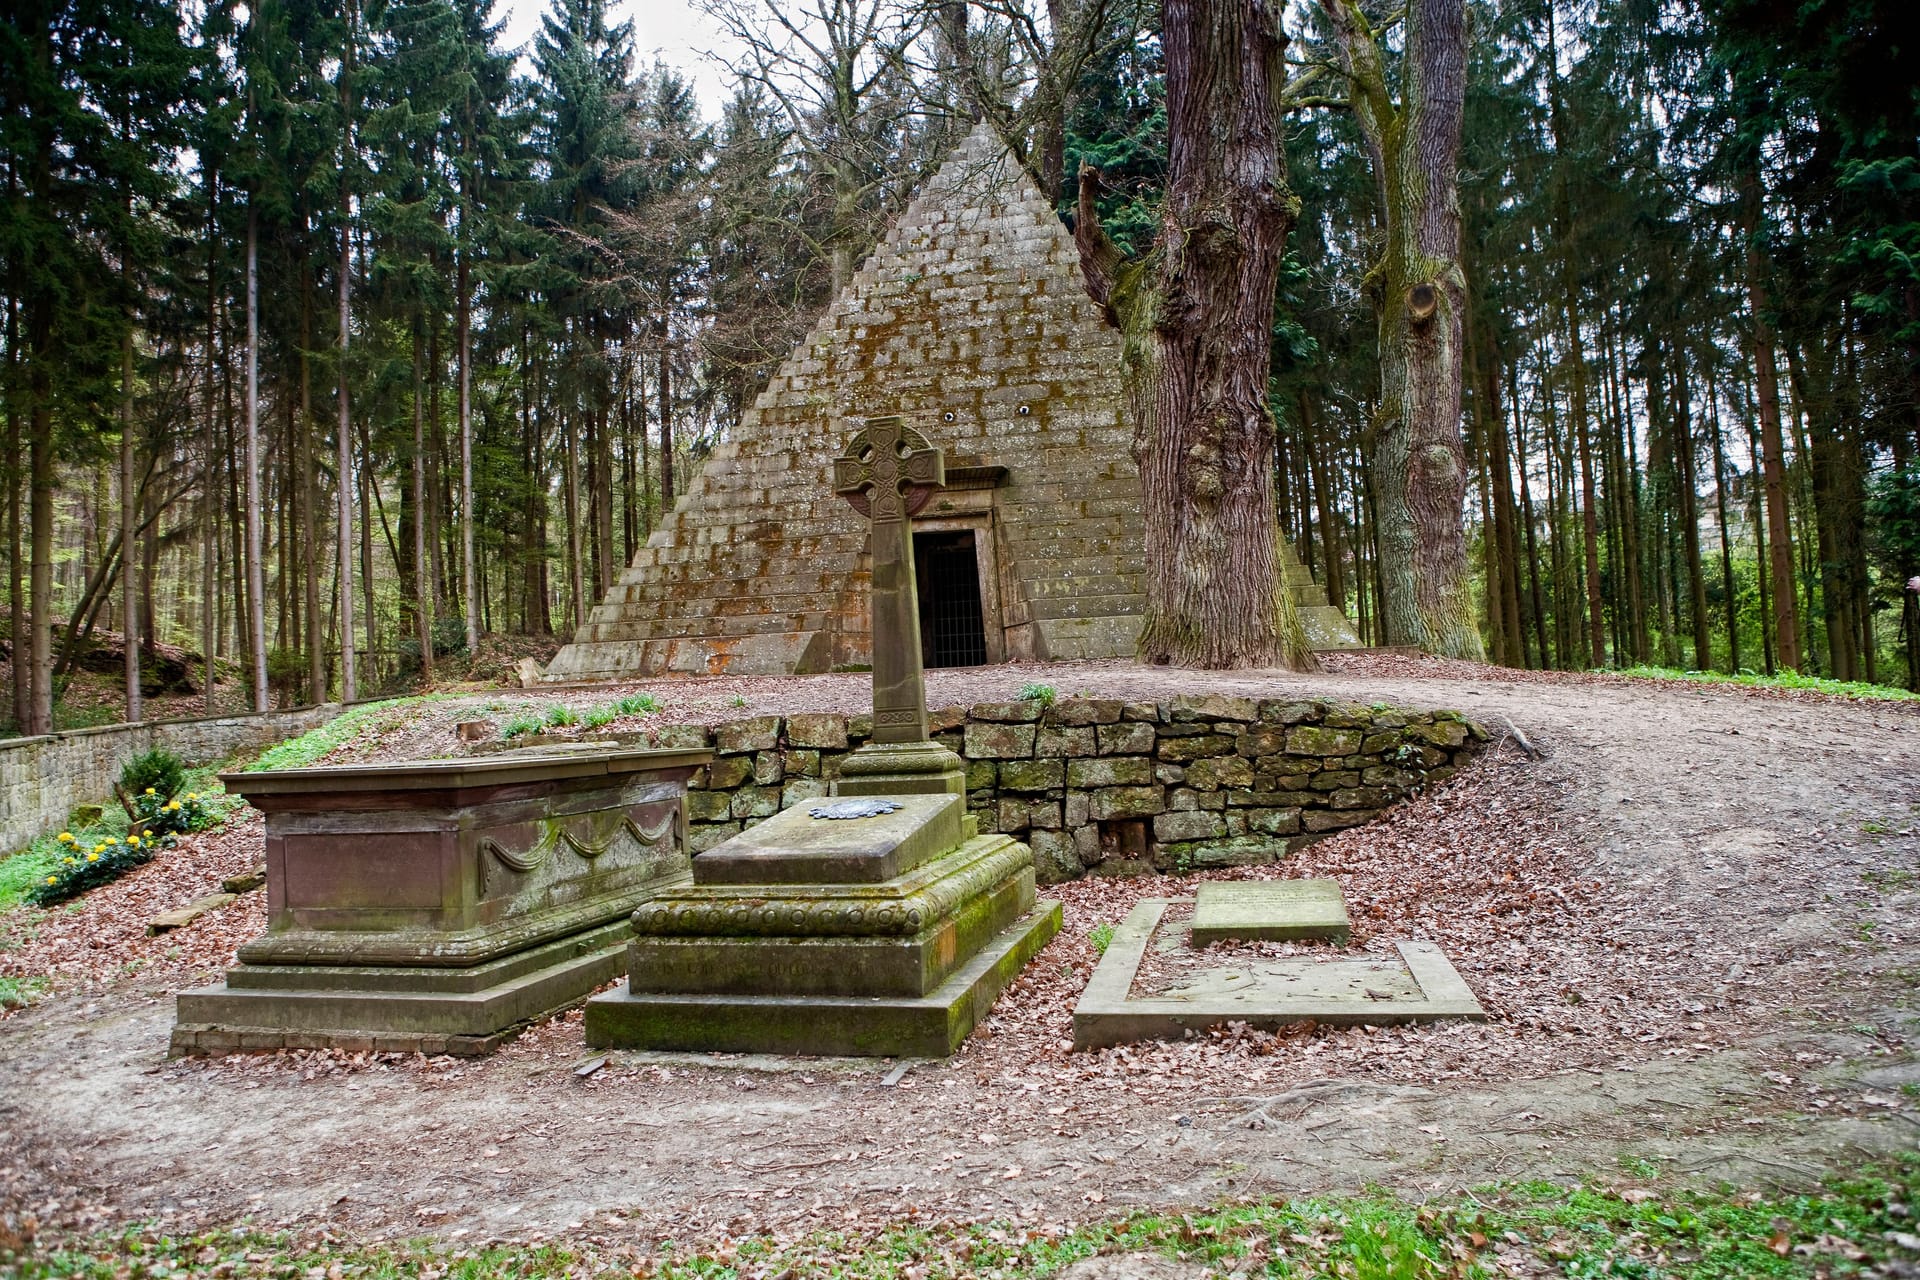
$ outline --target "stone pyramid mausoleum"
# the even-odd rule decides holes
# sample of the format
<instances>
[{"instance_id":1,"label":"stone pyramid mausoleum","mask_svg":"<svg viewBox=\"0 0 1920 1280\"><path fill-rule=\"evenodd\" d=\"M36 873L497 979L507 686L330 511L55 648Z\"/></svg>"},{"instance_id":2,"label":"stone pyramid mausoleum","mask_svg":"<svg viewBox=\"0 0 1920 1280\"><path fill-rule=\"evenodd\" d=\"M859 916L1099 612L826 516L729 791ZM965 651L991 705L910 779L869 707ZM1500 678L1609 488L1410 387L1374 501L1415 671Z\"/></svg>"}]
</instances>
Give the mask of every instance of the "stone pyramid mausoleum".
<instances>
[{"instance_id":1,"label":"stone pyramid mausoleum","mask_svg":"<svg viewBox=\"0 0 1920 1280\"><path fill-rule=\"evenodd\" d=\"M1118 375L1119 342L1083 289L1074 243L1044 197L983 126L970 135L915 199L733 429L546 674L555 681L659 674L808 674L870 661L866 533L863 520L831 490L832 460L866 417L896 413L946 452L947 485L913 521L924 657L928 666L1133 655L1142 602L1143 542L1139 487ZM1302 570L1288 574L1315 647L1355 647L1351 629Z\"/></svg>"}]
</instances>

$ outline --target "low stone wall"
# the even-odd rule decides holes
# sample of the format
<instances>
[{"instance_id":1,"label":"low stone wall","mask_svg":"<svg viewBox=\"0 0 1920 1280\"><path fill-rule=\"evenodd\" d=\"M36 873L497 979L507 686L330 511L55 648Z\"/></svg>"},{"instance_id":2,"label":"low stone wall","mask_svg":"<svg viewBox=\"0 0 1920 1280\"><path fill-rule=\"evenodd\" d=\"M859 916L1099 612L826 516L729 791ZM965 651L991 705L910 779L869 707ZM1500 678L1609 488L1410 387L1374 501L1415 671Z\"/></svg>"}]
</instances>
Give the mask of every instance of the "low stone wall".
<instances>
[{"instance_id":1,"label":"low stone wall","mask_svg":"<svg viewBox=\"0 0 1920 1280\"><path fill-rule=\"evenodd\" d=\"M65 822L75 806L108 801L123 764L131 755L160 745L192 765L206 764L244 751L261 750L325 724L341 711L339 705L331 704L282 712L108 726L0 741L0 853L15 851Z\"/></svg>"},{"instance_id":2,"label":"low stone wall","mask_svg":"<svg viewBox=\"0 0 1920 1280\"><path fill-rule=\"evenodd\" d=\"M1016 834L1031 844L1040 880L1059 883L1088 873L1123 874L1269 862L1308 840L1362 823L1418 788L1451 776L1486 739L1483 729L1451 711L1419 712L1331 703L1200 696L1159 703L1088 699L977 705L933 712L934 737L968 761L968 802L983 831ZM810 715L753 717L712 727L667 726L656 734L660 747L712 747L719 757L694 777L688 799L696 853L798 801L825 795L843 757L871 734L870 716Z\"/></svg>"}]
</instances>

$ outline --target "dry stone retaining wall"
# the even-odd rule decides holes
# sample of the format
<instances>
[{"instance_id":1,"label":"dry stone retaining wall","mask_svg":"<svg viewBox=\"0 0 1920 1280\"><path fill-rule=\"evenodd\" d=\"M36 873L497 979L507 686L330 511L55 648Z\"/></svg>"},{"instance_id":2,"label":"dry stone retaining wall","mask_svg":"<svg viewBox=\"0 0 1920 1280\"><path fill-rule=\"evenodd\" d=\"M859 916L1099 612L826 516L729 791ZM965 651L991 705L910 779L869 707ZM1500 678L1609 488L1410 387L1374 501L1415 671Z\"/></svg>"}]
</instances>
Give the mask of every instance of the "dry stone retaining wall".
<instances>
[{"instance_id":1,"label":"dry stone retaining wall","mask_svg":"<svg viewBox=\"0 0 1920 1280\"><path fill-rule=\"evenodd\" d=\"M1308 840L1365 822L1420 787L1451 777L1487 737L1481 728L1453 711L1420 712L1332 703L1197 695L1162 703L1088 699L981 704L932 712L933 737L967 760L968 803L984 830L1016 835L1032 844L1040 879L1057 883L1092 871L1119 874L1270 862ZM870 736L871 717L817 714L754 717L715 726L666 726L656 734L660 747L713 747L718 757L694 777L688 798L693 850L703 850L794 803L826 794L844 756Z\"/></svg>"},{"instance_id":2,"label":"dry stone retaining wall","mask_svg":"<svg viewBox=\"0 0 1920 1280\"><path fill-rule=\"evenodd\" d=\"M16 850L63 824L76 806L108 800L123 764L130 756L156 746L165 747L191 765L203 764L246 751L264 749L322 725L341 712L339 705L330 704L285 712L105 726L0 742L0 853Z\"/></svg>"}]
</instances>

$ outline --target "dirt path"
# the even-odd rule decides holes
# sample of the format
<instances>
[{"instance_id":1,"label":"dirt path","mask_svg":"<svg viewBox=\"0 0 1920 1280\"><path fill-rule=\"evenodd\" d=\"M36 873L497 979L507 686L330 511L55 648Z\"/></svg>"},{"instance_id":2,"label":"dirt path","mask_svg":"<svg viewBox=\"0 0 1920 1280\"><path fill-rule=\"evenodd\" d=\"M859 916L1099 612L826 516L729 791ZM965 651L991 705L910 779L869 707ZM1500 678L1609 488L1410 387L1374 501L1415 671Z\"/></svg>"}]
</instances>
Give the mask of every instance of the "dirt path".
<instances>
[{"instance_id":1,"label":"dirt path","mask_svg":"<svg viewBox=\"0 0 1920 1280\"><path fill-rule=\"evenodd\" d=\"M1072 1222L1126 1208L1386 1185L1422 1194L1499 1177L1650 1176L1802 1180L1870 1153L1920 1144L1920 1009L1920 707L1613 682L1422 678L1419 674L1206 677L1100 664L935 676L934 700L1005 697L1038 673L1068 692L1164 697L1187 688L1460 708L1509 739L1482 769L1380 823L1296 854L1299 869L1342 875L1365 934L1440 940L1496 1016L1486 1027L1232 1037L1092 1055L1068 1054L1066 1014L1093 958L1084 932L1167 881L1066 886L1068 926L962 1053L885 1084L890 1063L622 1055L585 1081L577 1015L545 1026L486 1063L350 1062L317 1056L168 1064L163 1057L178 975L162 964L84 995L63 995L0 1023L0 1207L72 1227L154 1216L184 1224L234 1221L469 1239L646 1232L689 1239L723 1232L882 1222L912 1215ZM861 679L733 682L700 692L733 713L734 688L757 710L859 706ZM1526 760L1509 725L1545 754Z\"/></svg>"}]
</instances>

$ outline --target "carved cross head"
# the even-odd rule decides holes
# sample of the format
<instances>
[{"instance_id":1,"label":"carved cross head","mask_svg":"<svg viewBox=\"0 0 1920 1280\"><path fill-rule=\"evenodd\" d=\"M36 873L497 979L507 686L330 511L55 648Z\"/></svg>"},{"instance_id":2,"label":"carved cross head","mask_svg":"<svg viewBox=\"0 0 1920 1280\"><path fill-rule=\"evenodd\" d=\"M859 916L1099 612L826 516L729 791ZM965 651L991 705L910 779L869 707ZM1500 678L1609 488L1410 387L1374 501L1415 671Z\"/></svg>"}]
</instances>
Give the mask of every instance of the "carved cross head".
<instances>
[{"instance_id":1,"label":"carved cross head","mask_svg":"<svg viewBox=\"0 0 1920 1280\"><path fill-rule=\"evenodd\" d=\"M869 418L834 463L834 491L874 523L897 522L918 513L944 483L944 453L897 416Z\"/></svg>"}]
</instances>

